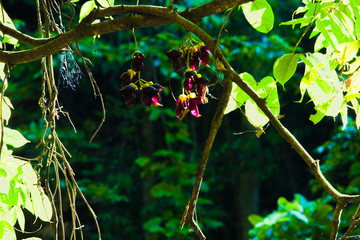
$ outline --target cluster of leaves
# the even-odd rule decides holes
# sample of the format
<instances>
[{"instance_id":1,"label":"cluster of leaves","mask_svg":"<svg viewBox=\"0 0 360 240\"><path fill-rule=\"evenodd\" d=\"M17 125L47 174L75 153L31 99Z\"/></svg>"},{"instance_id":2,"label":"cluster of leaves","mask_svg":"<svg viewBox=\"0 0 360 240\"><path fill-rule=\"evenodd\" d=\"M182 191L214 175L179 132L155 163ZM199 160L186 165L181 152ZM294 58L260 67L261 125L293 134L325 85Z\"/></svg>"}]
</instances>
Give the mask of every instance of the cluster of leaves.
<instances>
[{"instance_id":1,"label":"cluster of leaves","mask_svg":"<svg viewBox=\"0 0 360 240\"><path fill-rule=\"evenodd\" d=\"M25 232L25 222L24 209L33 214L38 219L45 222L50 222L52 215L52 207L49 199L41 186L37 173L29 162L20 159L14 156L12 151L7 147L18 148L29 142L19 131L4 126L0 128L2 135L1 143L2 141L0 163L0 238L12 240L16 238L14 226L17 223L21 231ZM4 97L2 92L1 97L1 110L2 122L7 124L11 115L11 109L13 107L8 97ZM7 81L3 81L3 89L6 89ZM34 238L26 238L29 239L36 239Z\"/></svg>"},{"instance_id":2,"label":"cluster of leaves","mask_svg":"<svg viewBox=\"0 0 360 240\"><path fill-rule=\"evenodd\" d=\"M275 240L286 239L303 240L318 239L319 236L323 236L325 239L329 236L325 236L330 232L330 219L333 209L331 205L324 203L319 199L313 201L309 201L303 196L295 193L294 200L290 202L285 197L280 197L277 202L278 206L278 209L270 214L264 217L254 214L249 216L248 218L254 228L249 231L250 238L251 236L253 240L264 240L268 239Z\"/></svg>"},{"instance_id":3,"label":"cluster of leaves","mask_svg":"<svg viewBox=\"0 0 360 240\"><path fill-rule=\"evenodd\" d=\"M302 1L306 5L295 10L295 14L304 14L303 17L282 23L282 25L290 25L293 27L299 23L301 27L307 27L307 30L313 23L315 26L311 32L309 38L317 36L314 46L314 53L300 54L289 54L280 58L274 66L274 74L276 69L282 69L282 71L287 73L287 78L281 78L277 79L280 83L284 84L292 75L296 68L296 63L300 57L305 66L305 72L300 84L301 102L306 91L314 104L314 107L317 113L310 116L310 120L315 124L326 116L336 117L340 114L342 116L343 126L347 126L348 109L353 109L356 116L356 124L359 129L360 125L359 104L358 102L360 86L360 60L358 54L360 43L360 34L359 30L360 22L360 1L349 0L340 2L328 1L316 2L308 1Z\"/></svg>"},{"instance_id":4,"label":"cluster of leaves","mask_svg":"<svg viewBox=\"0 0 360 240\"><path fill-rule=\"evenodd\" d=\"M0 238L12 240L17 238L14 228L17 223L21 232L25 233L25 221L24 210L26 210L35 216L35 218L45 222L50 222L52 215L52 206L48 197L41 186L38 174L34 169L30 162L14 156L12 148L19 148L29 142L19 131L5 126L9 121L13 107L9 98L3 95L8 86L6 73L7 69L5 63L0 63L0 76L1 82L0 105L0 112L1 120L0 130L1 134L0 139L0 207ZM16 27L0 3L0 20L5 25L14 29ZM18 40L0 32L3 38L0 44L0 49L4 49L4 44L9 44L15 47L18 47ZM34 240L39 238L30 237L26 239Z\"/></svg>"},{"instance_id":5,"label":"cluster of leaves","mask_svg":"<svg viewBox=\"0 0 360 240\"><path fill-rule=\"evenodd\" d=\"M304 16L281 24L294 26L299 23L301 27L307 27L306 32L314 22L315 26L312 31L309 38L317 36L314 47L314 53L289 53L282 56L275 61L273 68L273 74L276 81L283 85L291 79L295 72L297 67L299 58L305 63L305 71L300 84L301 99L298 101L302 103L306 90L315 107L316 113L310 116L310 120L315 124L326 116L336 117L341 114L344 128L347 123L348 109L353 109L356 115L356 119L357 127L360 128L359 102L358 104L360 85L360 61L357 55L360 47L359 18L360 2L352 0L351 1L335 3L334 1L324 1L320 2L304 1L305 6L297 9L294 14L299 14L304 13ZM238 87L234 87L232 95L227 111L229 112L243 105L245 98ZM256 128L260 128L268 121L263 121L254 124L250 119L250 121ZM263 14L257 17L259 26L263 26L260 20L264 17L266 10ZM268 101L267 95L262 95L258 92L260 96L264 98ZM253 106L251 112L256 112L256 106ZM271 104L267 103L270 108L272 108ZM244 114L249 118L248 113Z\"/></svg>"}]
</instances>

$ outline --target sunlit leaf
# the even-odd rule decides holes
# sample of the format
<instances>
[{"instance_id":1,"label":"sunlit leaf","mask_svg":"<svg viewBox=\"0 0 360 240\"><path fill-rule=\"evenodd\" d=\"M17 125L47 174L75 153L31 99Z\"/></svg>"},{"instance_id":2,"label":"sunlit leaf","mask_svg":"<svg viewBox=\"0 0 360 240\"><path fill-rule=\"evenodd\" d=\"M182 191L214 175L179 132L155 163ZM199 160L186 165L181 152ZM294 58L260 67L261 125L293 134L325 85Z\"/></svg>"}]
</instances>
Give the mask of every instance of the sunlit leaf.
<instances>
[{"instance_id":1,"label":"sunlit leaf","mask_svg":"<svg viewBox=\"0 0 360 240\"><path fill-rule=\"evenodd\" d=\"M270 32L273 27L274 21L274 14L271 7L266 0L255 0L256 1L246 3L242 5L243 12L245 16L245 17L252 27L253 27L258 31L263 33L267 33Z\"/></svg>"},{"instance_id":2,"label":"sunlit leaf","mask_svg":"<svg viewBox=\"0 0 360 240\"><path fill-rule=\"evenodd\" d=\"M258 223L264 220L263 219L261 216L255 214L251 214L253 215L248 216L248 219L250 223L254 226Z\"/></svg>"},{"instance_id":3,"label":"sunlit leaf","mask_svg":"<svg viewBox=\"0 0 360 240\"><path fill-rule=\"evenodd\" d=\"M356 41L350 42L340 44L336 50L333 57L337 60L340 66L350 61L355 58L359 50L360 44L360 40Z\"/></svg>"},{"instance_id":4,"label":"sunlit leaf","mask_svg":"<svg viewBox=\"0 0 360 240\"><path fill-rule=\"evenodd\" d=\"M8 178L1 176L0 177L0 193L8 195L8 194L10 187L10 183Z\"/></svg>"},{"instance_id":5,"label":"sunlit leaf","mask_svg":"<svg viewBox=\"0 0 360 240\"><path fill-rule=\"evenodd\" d=\"M247 100L245 104L245 113L248 120L251 124L252 125L257 128L261 128L266 124L267 124L269 120L266 116L257 106L252 100Z\"/></svg>"},{"instance_id":6,"label":"sunlit leaf","mask_svg":"<svg viewBox=\"0 0 360 240\"><path fill-rule=\"evenodd\" d=\"M342 129L343 131L346 127L348 123L348 107L345 105L344 104L342 111L340 112L342 120L343 125Z\"/></svg>"},{"instance_id":7,"label":"sunlit leaf","mask_svg":"<svg viewBox=\"0 0 360 240\"><path fill-rule=\"evenodd\" d=\"M79 18L79 22L81 22L82 19L88 15L89 15L89 14L96 6L95 2L94 0L90 0L90 1L85 2L82 6L80 10Z\"/></svg>"},{"instance_id":8,"label":"sunlit leaf","mask_svg":"<svg viewBox=\"0 0 360 240\"><path fill-rule=\"evenodd\" d=\"M325 116L325 114L319 111L317 111L316 114L312 114L309 119L311 121L315 124L319 123Z\"/></svg>"},{"instance_id":9,"label":"sunlit leaf","mask_svg":"<svg viewBox=\"0 0 360 240\"><path fill-rule=\"evenodd\" d=\"M96 0L101 6L105 8L110 6L109 2L107 1L109 0Z\"/></svg>"},{"instance_id":10,"label":"sunlit leaf","mask_svg":"<svg viewBox=\"0 0 360 240\"><path fill-rule=\"evenodd\" d=\"M31 191L31 197L33 205L33 207L35 211L35 215L41 219L43 221L49 222L51 220L52 216L52 207L49 199L45 194L42 188L34 186L34 187Z\"/></svg>"},{"instance_id":11,"label":"sunlit leaf","mask_svg":"<svg viewBox=\"0 0 360 240\"><path fill-rule=\"evenodd\" d=\"M17 220L21 230L23 233L25 230L25 217L21 207L17 207L16 210L17 216Z\"/></svg>"},{"instance_id":12,"label":"sunlit leaf","mask_svg":"<svg viewBox=\"0 0 360 240\"><path fill-rule=\"evenodd\" d=\"M226 114L242 106L250 97L242 90L238 87L236 83L233 83L232 90L228 104L225 110L224 114ZM256 86L256 81L251 75L251 74L245 72L240 74L241 79L252 87Z\"/></svg>"},{"instance_id":13,"label":"sunlit leaf","mask_svg":"<svg viewBox=\"0 0 360 240\"><path fill-rule=\"evenodd\" d=\"M15 232L11 224L4 220L0 220L0 239L12 240L16 240L16 237Z\"/></svg>"},{"instance_id":14,"label":"sunlit leaf","mask_svg":"<svg viewBox=\"0 0 360 240\"><path fill-rule=\"evenodd\" d=\"M316 22L316 27L320 30L327 42L331 45L332 49L336 49L336 46L334 42L335 41L337 42L336 38L332 36L330 36L330 35L324 24L322 20L318 19Z\"/></svg>"},{"instance_id":15,"label":"sunlit leaf","mask_svg":"<svg viewBox=\"0 0 360 240\"><path fill-rule=\"evenodd\" d=\"M273 73L275 78L280 84L284 85L295 73L297 67L297 63L299 58L299 54L297 54L290 53L282 56L277 59L274 64L273 69Z\"/></svg>"},{"instance_id":16,"label":"sunlit leaf","mask_svg":"<svg viewBox=\"0 0 360 240\"><path fill-rule=\"evenodd\" d=\"M0 12L0 21L6 26L16 30L16 28L11 19L5 10L5 9L1 7ZM3 37L3 38L2 42L11 44L15 46L18 46L18 41L17 39L7 35L3 35L3 33L1 30L0 32ZM2 79L4 79L3 77Z\"/></svg>"},{"instance_id":17,"label":"sunlit leaf","mask_svg":"<svg viewBox=\"0 0 360 240\"><path fill-rule=\"evenodd\" d=\"M306 223L309 223L309 220L306 215L299 211L293 210L291 210L290 213L298 219Z\"/></svg>"},{"instance_id":18,"label":"sunlit leaf","mask_svg":"<svg viewBox=\"0 0 360 240\"><path fill-rule=\"evenodd\" d=\"M9 127L4 127L4 143L5 143L12 146L16 148L20 147L29 142L19 131L13 129L7 128Z\"/></svg>"}]
</instances>

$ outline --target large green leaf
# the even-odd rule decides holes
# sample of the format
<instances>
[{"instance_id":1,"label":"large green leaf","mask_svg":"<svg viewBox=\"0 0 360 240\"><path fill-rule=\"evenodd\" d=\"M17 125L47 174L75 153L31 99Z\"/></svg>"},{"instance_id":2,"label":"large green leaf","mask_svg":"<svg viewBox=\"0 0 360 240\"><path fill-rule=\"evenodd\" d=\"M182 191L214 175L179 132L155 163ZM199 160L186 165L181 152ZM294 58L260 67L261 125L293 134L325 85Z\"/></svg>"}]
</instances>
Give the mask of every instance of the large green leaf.
<instances>
[{"instance_id":1,"label":"large green leaf","mask_svg":"<svg viewBox=\"0 0 360 240\"><path fill-rule=\"evenodd\" d=\"M52 216L52 208L51 203L49 199L45 194L42 188L40 187L34 186L31 191L31 194L32 206L34 210L35 214L35 216L40 218L43 221L49 222L51 220Z\"/></svg>"},{"instance_id":2,"label":"large green leaf","mask_svg":"<svg viewBox=\"0 0 360 240\"><path fill-rule=\"evenodd\" d=\"M252 27L253 27L258 31L264 33L266 33L270 32L273 27L274 23L274 14L271 7L266 0L254 0L256 1L246 3L242 5L243 12L245 16L245 17Z\"/></svg>"},{"instance_id":3,"label":"large green leaf","mask_svg":"<svg viewBox=\"0 0 360 240\"><path fill-rule=\"evenodd\" d=\"M95 2L94 0L90 0L90 1L85 2L82 6L80 10L79 18L79 22L81 22L82 19L88 15L89 15L89 14L96 6Z\"/></svg>"},{"instance_id":4,"label":"large green leaf","mask_svg":"<svg viewBox=\"0 0 360 240\"><path fill-rule=\"evenodd\" d=\"M19 131L6 127L4 127L4 143L5 143L12 146L16 148L20 147L29 142Z\"/></svg>"},{"instance_id":5,"label":"large green leaf","mask_svg":"<svg viewBox=\"0 0 360 240\"><path fill-rule=\"evenodd\" d=\"M283 85L294 75L296 70L299 57L299 54L290 53L282 56L277 59L274 64L273 69L273 73L275 78L279 83Z\"/></svg>"}]
</instances>

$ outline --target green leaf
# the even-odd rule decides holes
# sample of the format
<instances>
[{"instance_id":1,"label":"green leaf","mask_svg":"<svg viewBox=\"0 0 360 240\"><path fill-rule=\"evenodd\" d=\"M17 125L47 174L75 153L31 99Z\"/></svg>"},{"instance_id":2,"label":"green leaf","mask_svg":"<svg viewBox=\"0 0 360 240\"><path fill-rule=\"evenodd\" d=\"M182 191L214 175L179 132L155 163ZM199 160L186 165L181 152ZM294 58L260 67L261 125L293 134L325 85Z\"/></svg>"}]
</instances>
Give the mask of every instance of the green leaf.
<instances>
[{"instance_id":1,"label":"green leaf","mask_svg":"<svg viewBox=\"0 0 360 240\"><path fill-rule=\"evenodd\" d=\"M224 112L225 115L233 111L239 107L239 105L236 99L236 97L238 93L241 89L239 88L235 82L232 82L232 92L229 99L228 104Z\"/></svg>"},{"instance_id":2,"label":"green leaf","mask_svg":"<svg viewBox=\"0 0 360 240\"><path fill-rule=\"evenodd\" d=\"M80 10L79 18L79 22L81 22L82 19L88 15L89 15L89 14L96 6L95 2L94 0L90 0L90 1L85 2L82 6Z\"/></svg>"},{"instance_id":3,"label":"green leaf","mask_svg":"<svg viewBox=\"0 0 360 240\"><path fill-rule=\"evenodd\" d=\"M135 161L135 162L138 166L143 167L149 163L151 159L147 157L138 157Z\"/></svg>"},{"instance_id":4,"label":"green leaf","mask_svg":"<svg viewBox=\"0 0 360 240\"><path fill-rule=\"evenodd\" d=\"M5 127L4 128L4 143L12 146L16 148L18 148L24 145L29 142L19 131Z\"/></svg>"},{"instance_id":5,"label":"green leaf","mask_svg":"<svg viewBox=\"0 0 360 240\"><path fill-rule=\"evenodd\" d=\"M24 233L25 229L25 217L21 207L17 207L16 210L17 216L17 220L19 225L22 232Z\"/></svg>"},{"instance_id":6,"label":"green leaf","mask_svg":"<svg viewBox=\"0 0 360 240\"><path fill-rule=\"evenodd\" d=\"M12 105L7 104L8 99L7 97L3 97L2 108L2 117L4 120L6 125L7 123L8 125L8 122L11 116L11 111L10 107L12 107ZM0 95L1 97L1 93Z\"/></svg>"},{"instance_id":7,"label":"green leaf","mask_svg":"<svg viewBox=\"0 0 360 240\"><path fill-rule=\"evenodd\" d=\"M276 116L278 116L280 112L280 106L277 89L275 81L272 77L268 76L267 76L260 81L259 85L264 91L263 93L259 92L260 96L266 99L266 104L270 109L272 113Z\"/></svg>"},{"instance_id":8,"label":"green leaf","mask_svg":"<svg viewBox=\"0 0 360 240\"><path fill-rule=\"evenodd\" d=\"M8 195L10 188L10 184L9 179L5 178L7 177L0 176L0 193Z\"/></svg>"},{"instance_id":9,"label":"green leaf","mask_svg":"<svg viewBox=\"0 0 360 240\"><path fill-rule=\"evenodd\" d=\"M227 106L225 110L224 114L226 114L242 106L250 97L242 90L238 87L236 83L233 82L232 88L232 92ZM244 72L239 75L241 79L252 87L256 86L256 81L252 76L252 75L246 72Z\"/></svg>"},{"instance_id":10,"label":"green leaf","mask_svg":"<svg viewBox=\"0 0 360 240\"><path fill-rule=\"evenodd\" d=\"M243 12L247 21L251 24L250 25L258 31L263 33L267 33L270 32L273 27L274 23L274 14L271 7L266 0L254 0L256 1L246 3L242 5Z\"/></svg>"},{"instance_id":11,"label":"green leaf","mask_svg":"<svg viewBox=\"0 0 360 240\"><path fill-rule=\"evenodd\" d=\"M109 0L96 0L101 6L105 8L110 7L110 5L108 1Z\"/></svg>"},{"instance_id":12,"label":"green leaf","mask_svg":"<svg viewBox=\"0 0 360 240\"><path fill-rule=\"evenodd\" d=\"M39 217L42 221L48 222L51 220L52 216L52 207L49 199L45 194L42 188L40 187L34 186L32 190L31 191L31 196L33 208L35 212L35 216Z\"/></svg>"},{"instance_id":13,"label":"green leaf","mask_svg":"<svg viewBox=\"0 0 360 240\"><path fill-rule=\"evenodd\" d=\"M323 35L327 42L331 45L333 49L337 49L336 48L334 41L338 42L337 41L336 38L332 35L331 37L330 35L324 24L322 20L317 20L316 22L316 26L320 31Z\"/></svg>"},{"instance_id":14,"label":"green leaf","mask_svg":"<svg viewBox=\"0 0 360 240\"><path fill-rule=\"evenodd\" d=\"M253 215L248 216L248 219L250 223L254 226L258 223L263 221L263 218L260 216L255 214L251 214Z\"/></svg>"},{"instance_id":15,"label":"green leaf","mask_svg":"<svg viewBox=\"0 0 360 240\"><path fill-rule=\"evenodd\" d=\"M301 212L294 210L290 210L290 213L298 219L306 223L309 223L309 220L306 216L306 215Z\"/></svg>"},{"instance_id":16,"label":"green leaf","mask_svg":"<svg viewBox=\"0 0 360 240\"><path fill-rule=\"evenodd\" d=\"M15 206L18 204L19 197L18 192L16 188L16 182L14 181L10 181L10 186L8 194L9 203L10 204L8 205Z\"/></svg>"},{"instance_id":17,"label":"green leaf","mask_svg":"<svg viewBox=\"0 0 360 240\"><path fill-rule=\"evenodd\" d=\"M4 9L5 8L1 8L0 15L0 20L4 25L13 29L16 30L16 28L11 19L8 15ZM4 32L0 31L1 34L4 38L4 42L11 44L15 46L18 46L18 41L17 39L7 35L3 35L3 33ZM0 47L1 49L1 45L0 43ZM2 79L4 79L3 77Z\"/></svg>"},{"instance_id":18,"label":"green leaf","mask_svg":"<svg viewBox=\"0 0 360 240\"><path fill-rule=\"evenodd\" d=\"M247 100L245 104L245 113L248 120L254 127L258 128L262 128L269 120L263 112L259 109L258 108L255 102L252 101L254 100Z\"/></svg>"},{"instance_id":19,"label":"green leaf","mask_svg":"<svg viewBox=\"0 0 360 240\"><path fill-rule=\"evenodd\" d=\"M16 237L15 232L12 226L9 222L2 220L0 220L0 239L12 240L16 240Z\"/></svg>"},{"instance_id":20,"label":"green leaf","mask_svg":"<svg viewBox=\"0 0 360 240\"><path fill-rule=\"evenodd\" d=\"M333 58L335 58L339 64L341 66L355 58L359 50L360 46L360 40L356 41L355 41L343 43L339 45L335 52L333 56Z\"/></svg>"},{"instance_id":21,"label":"green leaf","mask_svg":"<svg viewBox=\"0 0 360 240\"><path fill-rule=\"evenodd\" d=\"M290 53L282 56L277 59L274 64L273 69L273 73L275 78L280 84L284 85L295 73L297 67L297 63L299 58L299 54L297 54Z\"/></svg>"},{"instance_id":22,"label":"green leaf","mask_svg":"<svg viewBox=\"0 0 360 240\"><path fill-rule=\"evenodd\" d=\"M325 116L325 114L319 111L317 111L316 114L312 114L309 119L311 121L315 124L319 123Z\"/></svg>"},{"instance_id":23,"label":"green leaf","mask_svg":"<svg viewBox=\"0 0 360 240\"><path fill-rule=\"evenodd\" d=\"M1 168L0 169L0 177L7 177L7 173L5 169Z\"/></svg>"}]
</instances>

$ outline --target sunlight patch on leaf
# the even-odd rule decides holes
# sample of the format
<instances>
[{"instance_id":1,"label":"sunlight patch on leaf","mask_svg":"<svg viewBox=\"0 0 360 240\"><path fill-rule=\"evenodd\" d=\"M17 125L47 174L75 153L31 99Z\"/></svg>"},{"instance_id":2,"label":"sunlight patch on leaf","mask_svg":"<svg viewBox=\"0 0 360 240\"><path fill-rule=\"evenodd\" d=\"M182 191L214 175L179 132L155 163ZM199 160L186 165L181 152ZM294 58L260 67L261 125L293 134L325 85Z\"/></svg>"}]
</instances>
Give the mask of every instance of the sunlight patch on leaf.
<instances>
[{"instance_id":1,"label":"sunlight patch on leaf","mask_svg":"<svg viewBox=\"0 0 360 240\"><path fill-rule=\"evenodd\" d=\"M249 2L245 4L242 5L243 12L247 21L251 24L250 25L258 31L263 33L267 33L271 31L273 27L274 23L274 14L271 7L266 0L256 0L253 2Z\"/></svg>"}]
</instances>

